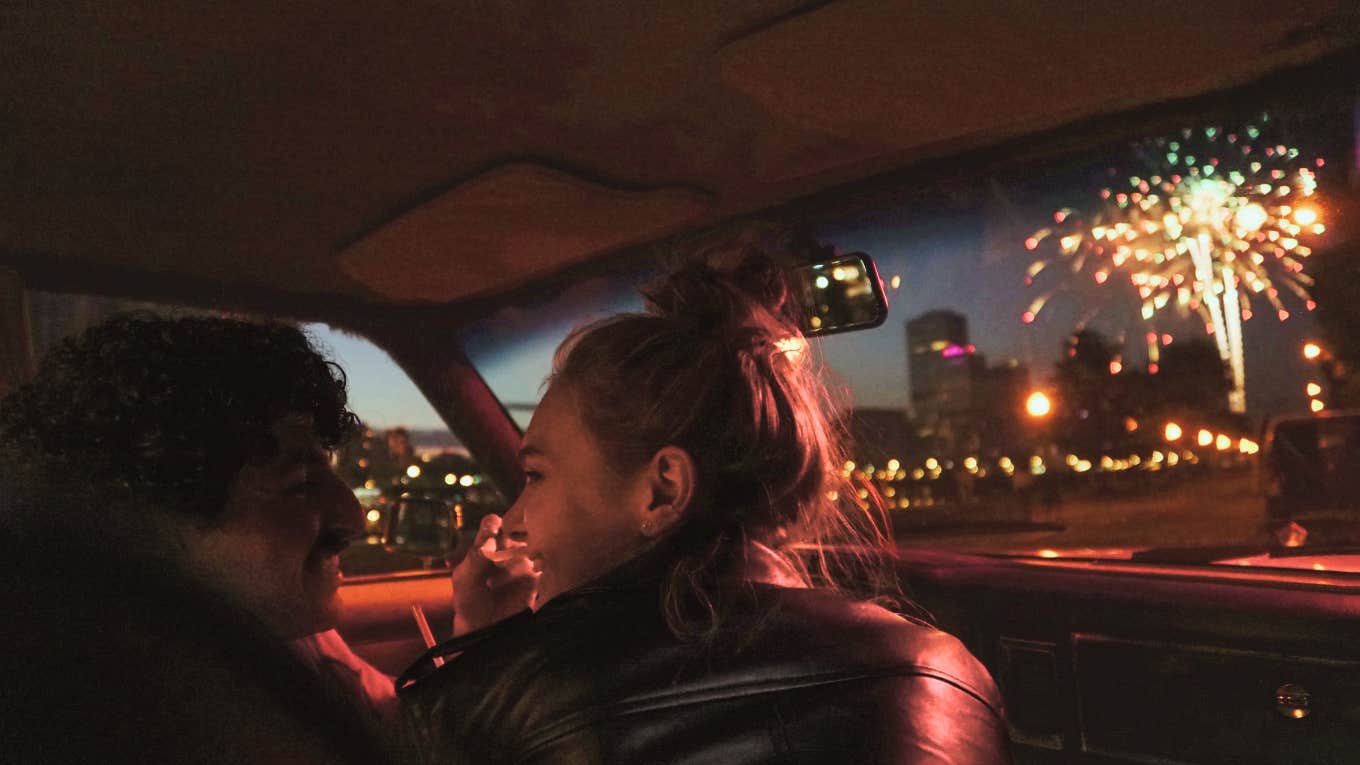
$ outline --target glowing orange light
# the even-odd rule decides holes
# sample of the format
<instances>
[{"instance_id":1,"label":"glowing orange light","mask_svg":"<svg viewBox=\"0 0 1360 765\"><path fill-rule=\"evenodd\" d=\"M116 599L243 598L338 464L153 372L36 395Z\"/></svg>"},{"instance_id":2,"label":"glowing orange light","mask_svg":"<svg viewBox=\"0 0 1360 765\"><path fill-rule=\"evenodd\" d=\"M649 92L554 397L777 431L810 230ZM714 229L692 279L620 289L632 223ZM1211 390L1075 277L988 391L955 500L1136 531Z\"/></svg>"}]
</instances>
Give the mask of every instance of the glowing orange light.
<instances>
[{"instance_id":1,"label":"glowing orange light","mask_svg":"<svg viewBox=\"0 0 1360 765\"><path fill-rule=\"evenodd\" d=\"M1321 346L1313 342L1308 342L1303 347L1303 355L1306 360L1315 360L1321 356L1322 352Z\"/></svg>"},{"instance_id":2,"label":"glowing orange light","mask_svg":"<svg viewBox=\"0 0 1360 765\"><path fill-rule=\"evenodd\" d=\"M1027 311L1022 314L1022 322L1027 324L1035 322L1035 315L1032 311Z\"/></svg>"},{"instance_id":3,"label":"glowing orange light","mask_svg":"<svg viewBox=\"0 0 1360 765\"><path fill-rule=\"evenodd\" d=\"M1215 446L1220 451L1226 451L1232 447L1232 440L1227 435L1219 434L1215 440Z\"/></svg>"},{"instance_id":4,"label":"glowing orange light","mask_svg":"<svg viewBox=\"0 0 1360 765\"><path fill-rule=\"evenodd\" d=\"M1214 441L1214 434L1205 429L1198 430L1197 439L1197 443L1201 446L1210 446Z\"/></svg>"},{"instance_id":5,"label":"glowing orange light","mask_svg":"<svg viewBox=\"0 0 1360 765\"><path fill-rule=\"evenodd\" d=\"M1109 366L1110 374L1113 375L1117 375L1122 371L1123 367L1121 361L1115 360L1110 362Z\"/></svg>"},{"instance_id":6,"label":"glowing orange light","mask_svg":"<svg viewBox=\"0 0 1360 765\"><path fill-rule=\"evenodd\" d=\"M377 510L369 510L366 515L367 520L371 523L375 523L379 521L381 516L380 512Z\"/></svg>"},{"instance_id":7,"label":"glowing orange light","mask_svg":"<svg viewBox=\"0 0 1360 765\"><path fill-rule=\"evenodd\" d=\"M1317 413L1323 411L1325 408L1325 404L1321 400L1317 399L1312 399L1310 402L1310 408L1312 412Z\"/></svg>"},{"instance_id":8,"label":"glowing orange light","mask_svg":"<svg viewBox=\"0 0 1360 765\"><path fill-rule=\"evenodd\" d=\"M1140 426L1137 420L1131 417L1127 417L1124 423L1125 427L1128 432L1136 432Z\"/></svg>"},{"instance_id":9,"label":"glowing orange light","mask_svg":"<svg viewBox=\"0 0 1360 765\"><path fill-rule=\"evenodd\" d=\"M1183 435L1183 431L1180 425L1174 422L1168 422L1164 429L1164 436L1169 441L1175 441L1180 439Z\"/></svg>"},{"instance_id":10,"label":"glowing orange light","mask_svg":"<svg viewBox=\"0 0 1360 765\"><path fill-rule=\"evenodd\" d=\"M1037 391L1030 394L1026 401L1026 410L1029 415L1033 417L1044 417L1050 414L1052 410L1052 403L1048 396L1042 392Z\"/></svg>"},{"instance_id":11,"label":"glowing orange light","mask_svg":"<svg viewBox=\"0 0 1360 765\"><path fill-rule=\"evenodd\" d=\"M1313 208L1303 207L1294 211L1293 215L1295 222L1301 225L1311 225L1317 221L1317 212Z\"/></svg>"},{"instance_id":12,"label":"glowing orange light","mask_svg":"<svg viewBox=\"0 0 1360 765\"><path fill-rule=\"evenodd\" d=\"M1316 382L1309 382L1306 387L1307 396L1316 397L1320 395L1322 391L1322 387Z\"/></svg>"}]
</instances>

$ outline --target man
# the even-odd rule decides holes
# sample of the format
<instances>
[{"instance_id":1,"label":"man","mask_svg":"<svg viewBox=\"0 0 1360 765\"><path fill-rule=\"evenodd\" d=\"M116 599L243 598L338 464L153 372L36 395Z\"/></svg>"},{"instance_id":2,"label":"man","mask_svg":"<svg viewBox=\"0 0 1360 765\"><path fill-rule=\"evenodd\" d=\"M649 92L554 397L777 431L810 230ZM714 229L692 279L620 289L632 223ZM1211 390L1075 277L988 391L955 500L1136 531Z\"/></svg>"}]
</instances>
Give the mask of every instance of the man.
<instances>
[{"instance_id":1,"label":"man","mask_svg":"<svg viewBox=\"0 0 1360 765\"><path fill-rule=\"evenodd\" d=\"M107 747L134 745L137 758L275 759L368 759L377 750L362 728L387 711L392 692L382 677L352 656L332 632L340 614L338 553L364 529L360 506L329 466L328 455L358 424L346 405L344 373L313 351L303 333L289 326L207 318L162 319L146 313L115 317L50 351L34 379L0 403L0 528L4 532L6 580L16 584L4 596L9 624L3 633L8 674L60 673L8 686L0 697L0 726L27 718L27 729L2 732L26 735L40 759L58 759ZM342 702L346 690L369 711L367 717ZM284 641L300 641L300 652L283 650Z\"/></svg>"}]
</instances>

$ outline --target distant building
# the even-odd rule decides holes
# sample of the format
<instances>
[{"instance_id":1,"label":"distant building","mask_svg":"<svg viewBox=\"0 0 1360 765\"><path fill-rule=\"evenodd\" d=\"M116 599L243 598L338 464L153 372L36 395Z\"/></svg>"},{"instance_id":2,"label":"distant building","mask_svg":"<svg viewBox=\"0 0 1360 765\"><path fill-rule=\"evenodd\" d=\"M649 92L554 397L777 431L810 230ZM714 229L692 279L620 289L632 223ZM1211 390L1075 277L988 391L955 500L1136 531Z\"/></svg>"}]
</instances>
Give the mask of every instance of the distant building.
<instances>
[{"instance_id":1,"label":"distant building","mask_svg":"<svg viewBox=\"0 0 1360 765\"><path fill-rule=\"evenodd\" d=\"M918 439L930 448L945 454L963 455L1010 451L1024 440L1022 406L1030 385L1029 370L1013 360L993 368L988 368L986 359L970 341L966 317L956 312L941 310L922 314L906 323L906 334L910 398L915 418Z\"/></svg>"},{"instance_id":2,"label":"distant building","mask_svg":"<svg viewBox=\"0 0 1360 765\"><path fill-rule=\"evenodd\" d=\"M848 427L852 443L850 450L855 460L862 464L885 465L889 459L897 459L905 463L914 462L921 448L915 429L904 411L899 409L877 408L857 408L848 414Z\"/></svg>"},{"instance_id":3,"label":"distant building","mask_svg":"<svg viewBox=\"0 0 1360 765\"><path fill-rule=\"evenodd\" d=\"M919 316L906 324L909 374L912 407L917 418L929 422L946 415L962 413L971 408L973 396L972 385L977 366L974 348L969 344L966 319L961 314L945 311L935 311Z\"/></svg>"},{"instance_id":4,"label":"distant building","mask_svg":"<svg viewBox=\"0 0 1360 765\"><path fill-rule=\"evenodd\" d=\"M1012 359L1003 364L986 369L978 387L977 413L980 420L982 437L980 445L983 451L1007 454L1021 450L1026 444L1026 422L1024 414L1024 403L1032 388L1029 368Z\"/></svg>"}]
</instances>

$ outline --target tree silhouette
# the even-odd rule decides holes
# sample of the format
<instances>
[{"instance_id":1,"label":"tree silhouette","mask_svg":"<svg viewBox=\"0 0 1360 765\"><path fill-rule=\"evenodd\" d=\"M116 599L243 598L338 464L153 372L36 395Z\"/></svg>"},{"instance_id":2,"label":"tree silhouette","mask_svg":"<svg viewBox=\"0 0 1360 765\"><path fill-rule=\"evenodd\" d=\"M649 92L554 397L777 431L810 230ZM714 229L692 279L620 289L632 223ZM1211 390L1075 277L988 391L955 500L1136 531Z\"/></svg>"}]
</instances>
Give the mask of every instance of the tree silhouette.
<instances>
[{"instance_id":1,"label":"tree silhouette","mask_svg":"<svg viewBox=\"0 0 1360 765\"><path fill-rule=\"evenodd\" d=\"M1317 318L1322 330L1321 340L1329 354L1319 362L1329 387L1328 397L1333 408L1351 408L1360 406L1360 379L1353 373L1360 365L1360 249L1353 245L1335 249L1317 258L1315 297L1317 302Z\"/></svg>"},{"instance_id":2,"label":"tree silhouette","mask_svg":"<svg viewBox=\"0 0 1360 765\"><path fill-rule=\"evenodd\" d=\"M1118 349L1100 333L1086 329L1070 337L1064 347L1064 356L1055 367L1059 401L1055 432L1059 445L1084 456L1132 454L1161 444L1163 423L1174 420L1186 424L1225 423L1234 417L1227 412L1226 393L1232 385L1228 371L1215 346L1207 340L1193 339L1163 348L1157 374L1121 367Z\"/></svg>"}]
</instances>

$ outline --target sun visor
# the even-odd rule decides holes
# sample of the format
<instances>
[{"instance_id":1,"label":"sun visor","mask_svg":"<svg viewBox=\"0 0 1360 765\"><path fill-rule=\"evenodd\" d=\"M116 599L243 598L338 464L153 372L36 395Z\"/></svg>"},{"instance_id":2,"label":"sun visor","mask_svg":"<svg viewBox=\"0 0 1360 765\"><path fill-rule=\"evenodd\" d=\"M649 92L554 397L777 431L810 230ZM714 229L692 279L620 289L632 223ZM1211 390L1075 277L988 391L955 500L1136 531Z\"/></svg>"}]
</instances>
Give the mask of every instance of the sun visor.
<instances>
[{"instance_id":1,"label":"sun visor","mask_svg":"<svg viewBox=\"0 0 1360 765\"><path fill-rule=\"evenodd\" d=\"M405 302L445 302L513 286L587 260L592 256L666 235L694 221L711 208L711 200L701 192L682 189L619 190L541 165L522 163L498 167L459 185L396 218L341 251L340 266L347 275L388 298Z\"/></svg>"}]
</instances>

